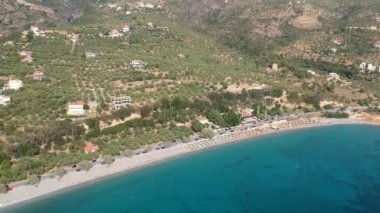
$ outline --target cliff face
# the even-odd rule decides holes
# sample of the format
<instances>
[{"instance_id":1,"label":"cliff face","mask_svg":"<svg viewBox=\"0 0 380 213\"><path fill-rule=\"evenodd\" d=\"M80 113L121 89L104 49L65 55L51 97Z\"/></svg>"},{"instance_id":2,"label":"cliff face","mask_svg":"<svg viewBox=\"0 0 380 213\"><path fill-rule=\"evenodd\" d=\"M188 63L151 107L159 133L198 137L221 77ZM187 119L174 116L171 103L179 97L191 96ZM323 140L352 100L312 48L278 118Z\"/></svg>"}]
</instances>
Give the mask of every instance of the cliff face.
<instances>
[{"instance_id":1,"label":"cliff face","mask_svg":"<svg viewBox=\"0 0 380 213\"><path fill-rule=\"evenodd\" d=\"M97 1L93 0L36 0L32 1L20 0L0 0L0 36L3 36L14 30L24 29L30 25L47 25L51 26L58 25L70 22L82 15L83 11Z\"/></svg>"},{"instance_id":2,"label":"cliff face","mask_svg":"<svg viewBox=\"0 0 380 213\"><path fill-rule=\"evenodd\" d=\"M229 0L184 0L184 2L186 5L190 13L195 16L203 16L220 9L224 6L225 6L228 1Z\"/></svg>"}]
</instances>

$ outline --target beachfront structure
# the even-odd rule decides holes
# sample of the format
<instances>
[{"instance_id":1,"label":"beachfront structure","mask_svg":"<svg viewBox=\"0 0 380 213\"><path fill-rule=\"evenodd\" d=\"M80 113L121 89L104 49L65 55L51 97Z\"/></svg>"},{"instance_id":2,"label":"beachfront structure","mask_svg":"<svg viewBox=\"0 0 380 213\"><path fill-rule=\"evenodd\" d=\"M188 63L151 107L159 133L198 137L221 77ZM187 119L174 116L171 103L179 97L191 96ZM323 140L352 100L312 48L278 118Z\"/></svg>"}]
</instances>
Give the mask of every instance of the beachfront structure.
<instances>
[{"instance_id":1,"label":"beachfront structure","mask_svg":"<svg viewBox=\"0 0 380 213\"><path fill-rule=\"evenodd\" d=\"M253 115L251 110L242 110L241 113L241 123L246 124L250 123L254 123L258 121L259 120L255 117Z\"/></svg>"},{"instance_id":2,"label":"beachfront structure","mask_svg":"<svg viewBox=\"0 0 380 213\"><path fill-rule=\"evenodd\" d=\"M133 60L131 63L132 68L135 70L141 70L145 68L146 63L141 60Z\"/></svg>"},{"instance_id":3,"label":"beachfront structure","mask_svg":"<svg viewBox=\"0 0 380 213\"><path fill-rule=\"evenodd\" d=\"M2 106L6 106L11 102L11 98L8 96L0 95L0 105Z\"/></svg>"},{"instance_id":4,"label":"beachfront structure","mask_svg":"<svg viewBox=\"0 0 380 213\"><path fill-rule=\"evenodd\" d=\"M34 71L32 76L33 80L37 80L40 81L44 79L45 77L45 75L43 71L41 70L36 70Z\"/></svg>"},{"instance_id":5,"label":"beachfront structure","mask_svg":"<svg viewBox=\"0 0 380 213\"><path fill-rule=\"evenodd\" d=\"M121 95L123 96L117 96L112 98L112 102L114 110L115 109L119 109L124 108L132 104L132 99L131 97L126 95Z\"/></svg>"},{"instance_id":6,"label":"beachfront structure","mask_svg":"<svg viewBox=\"0 0 380 213\"><path fill-rule=\"evenodd\" d=\"M18 90L23 87L23 82L20 80L9 80L8 85L8 89L13 90Z\"/></svg>"},{"instance_id":7,"label":"beachfront structure","mask_svg":"<svg viewBox=\"0 0 380 213\"><path fill-rule=\"evenodd\" d=\"M85 147L83 149L86 154L94 153L95 152L100 151L100 148L96 145L92 143L87 142L85 145Z\"/></svg>"},{"instance_id":8,"label":"beachfront structure","mask_svg":"<svg viewBox=\"0 0 380 213\"><path fill-rule=\"evenodd\" d=\"M67 105L67 114L71 116L80 116L85 114L84 103L84 101L82 100L78 100L80 101L70 102Z\"/></svg>"}]
</instances>

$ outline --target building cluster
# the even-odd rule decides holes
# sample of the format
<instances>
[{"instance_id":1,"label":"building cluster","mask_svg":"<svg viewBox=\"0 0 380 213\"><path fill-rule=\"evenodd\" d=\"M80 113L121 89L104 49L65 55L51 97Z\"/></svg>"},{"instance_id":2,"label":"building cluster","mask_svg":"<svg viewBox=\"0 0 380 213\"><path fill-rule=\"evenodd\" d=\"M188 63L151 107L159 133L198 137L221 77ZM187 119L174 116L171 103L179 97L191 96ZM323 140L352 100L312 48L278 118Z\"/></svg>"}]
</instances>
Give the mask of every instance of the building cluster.
<instances>
[{"instance_id":1,"label":"building cluster","mask_svg":"<svg viewBox=\"0 0 380 213\"><path fill-rule=\"evenodd\" d=\"M377 66L371 63L362 62L359 66L360 70L364 72L366 72L366 71L370 73L372 72L376 72L377 69L379 73L380 71L380 66Z\"/></svg>"}]
</instances>

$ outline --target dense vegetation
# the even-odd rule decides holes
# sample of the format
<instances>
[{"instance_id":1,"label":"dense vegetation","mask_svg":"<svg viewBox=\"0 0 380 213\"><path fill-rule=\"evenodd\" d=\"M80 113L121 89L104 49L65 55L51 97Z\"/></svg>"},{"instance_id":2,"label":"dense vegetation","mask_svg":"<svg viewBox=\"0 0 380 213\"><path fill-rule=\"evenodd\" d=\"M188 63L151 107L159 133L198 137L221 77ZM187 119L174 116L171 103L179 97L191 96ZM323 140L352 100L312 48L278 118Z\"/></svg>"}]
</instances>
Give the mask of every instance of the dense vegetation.
<instances>
[{"instance_id":1,"label":"dense vegetation","mask_svg":"<svg viewBox=\"0 0 380 213\"><path fill-rule=\"evenodd\" d=\"M84 170L90 169L89 160L101 157L106 162L110 163L116 155L129 155L140 148L151 149L153 144L189 140L189 136L195 134L201 137L212 138L214 133L198 120L205 117L214 124L210 128L235 126L241 123L241 110L252 111L255 116L261 119L285 115L300 111L310 111L333 108L333 104L321 105L323 101L349 104L374 105L380 95L379 73L360 73L357 67L357 60L367 54L372 57L375 50L371 45L360 45L360 50L356 45L358 40L374 38L377 33L345 30L334 31L329 27L314 31L302 31L287 24L280 25L281 35L270 39L257 35L253 40L250 28L251 20L239 19L236 24L231 24L232 15L216 21L217 13L206 17L206 25L200 25L194 30L190 24L185 24L178 18L174 18L173 13L181 9L181 3L171 0L165 9L132 10L124 5L120 11L98 5L88 8L83 16L69 25L55 28L44 37L38 37L29 32L23 38L19 31L5 38L0 38L1 42L13 41L14 45L0 45L0 87L4 86L9 78L24 80L24 87L17 91L4 90L3 94L11 96L12 102L7 106L0 106L0 184L29 178L34 185L37 177L47 171L54 171L56 176L62 176L65 172L64 167L79 163L79 167ZM89 110L84 117L70 117L66 115L66 103L82 99L88 104L95 101L99 105ZM310 44L310 50L320 55L315 58L305 56L282 54L286 50L297 53L292 49L294 44L307 40ZM134 105L118 110L112 110L111 98L120 95L131 95ZM131 31L129 35L116 38L99 37L99 34L109 35L110 30L120 30L127 23ZM338 48L337 54L333 55L328 51L333 36L342 36L346 44ZM33 63L21 63L20 49L33 51ZM100 146L100 151L87 155L82 151L86 141ZM29 77L35 69L42 69L48 77L41 81L34 81ZM137 59L147 62L145 69L138 71L131 69L130 62ZM68 37L73 34L79 35L79 42L74 46ZM326 80L331 72L339 74L341 80ZM96 58L85 58L86 51L96 53ZM325 114L329 117L345 117L343 113ZM227 34L222 27L227 24L230 28ZM155 24L153 30L147 27L148 22ZM350 58L351 62L340 60L342 56ZM276 62L279 68L275 70L270 66ZM312 75L308 70L313 70L316 74ZM125 15L128 9L133 13Z\"/></svg>"}]
</instances>

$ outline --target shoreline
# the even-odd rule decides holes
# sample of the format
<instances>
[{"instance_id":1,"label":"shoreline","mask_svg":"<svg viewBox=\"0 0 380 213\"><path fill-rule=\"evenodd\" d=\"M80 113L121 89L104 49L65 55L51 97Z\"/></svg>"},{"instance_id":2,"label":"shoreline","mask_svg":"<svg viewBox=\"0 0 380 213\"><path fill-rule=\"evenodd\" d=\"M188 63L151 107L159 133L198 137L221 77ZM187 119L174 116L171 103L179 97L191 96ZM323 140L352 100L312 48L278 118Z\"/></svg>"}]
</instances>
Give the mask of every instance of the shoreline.
<instances>
[{"instance_id":1,"label":"shoreline","mask_svg":"<svg viewBox=\"0 0 380 213\"><path fill-rule=\"evenodd\" d=\"M380 125L379 123L353 119L328 119L322 118L314 119L309 118L307 119L300 119L280 124L267 124L257 127L249 127L225 134L215 136L213 140L204 139L187 143L182 143L165 149L155 150L143 154L126 157L116 158L114 163L110 165L102 165L96 164L90 171L69 172L60 179L56 178L51 178L43 179L37 186L31 185L24 185L16 187L11 191L5 194L0 194L0 209L4 208L8 208L21 203L33 202L34 199L42 198L53 193L58 193L88 184L92 182L100 181L123 173L130 172L144 167L149 166L184 155L206 150L209 148L231 143L237 143L242 141L248 139L296 130L337 125L349 124Z\"/></svg>"}]
</instances>

